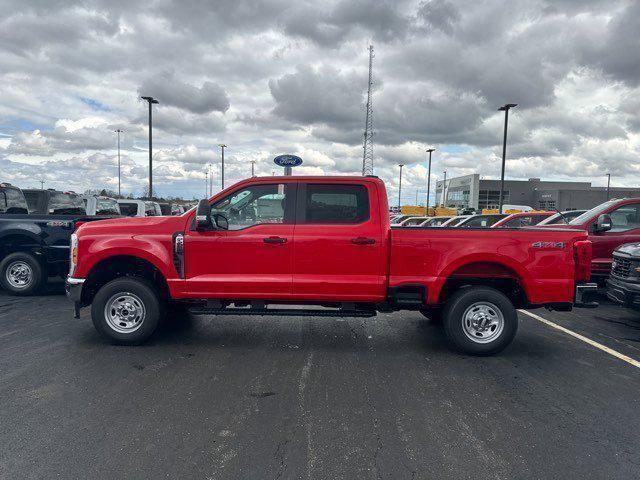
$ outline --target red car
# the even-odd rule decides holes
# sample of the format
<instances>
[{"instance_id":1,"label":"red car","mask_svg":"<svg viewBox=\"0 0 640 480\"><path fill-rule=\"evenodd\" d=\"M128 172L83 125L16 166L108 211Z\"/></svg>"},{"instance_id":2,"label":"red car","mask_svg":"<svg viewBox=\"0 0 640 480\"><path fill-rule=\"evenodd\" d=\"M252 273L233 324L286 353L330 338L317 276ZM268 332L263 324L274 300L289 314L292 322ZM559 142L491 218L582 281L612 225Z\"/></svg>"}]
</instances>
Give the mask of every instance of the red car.
<instances>
[{"instance_id":1,"label":"red car","mask_svg":"<svg viewBox=\"0 0 640 480\"><path fill-rule=\"evenodd\" d=\"M610 200L589 210L570 221L568 225L551 225L550 228L571 228L589 231L589 240L593 243L593 255L591 267L591 277L602 284L610 274L613 252L620 244L640 242L640 198L627 198Z\"/></svg>"},{"instance_id":2,"label":"red car","mask_svg":"<svg viewBox=\"0 0 640 480\"><path fill-rule=\"evenodd\" d=\"M547 218L555 214L555 212L522 212L512 214L498 221L491 226L491 228L517 228L536 225Z\"/></svg>"},{"instance_id":3,"label":"red car","mask_svg":"<svg viewBox=\"0 0 640 480\"><path fill-rule=\"evenodd\" d=\"M490 354L502 350L512 341L518 327L516 308L548 307L565 310L583 304L583 294L596 286L587 283L591 249L585 231L561 229L506 231L446 228L390 228L386 190L382 181L375 177L284 177L249 178L198 204L197 209L176 217L125 218L84 224L73 236L67 291L77 310L90 304L93 324L101 334L118 343L137 344L146 340L154 333L168 306L179 302L190 307L193 314L358 317L370 317L381 311L416 310L434 319L442 318L448 341L457 349L472 354ZM303 305L303 309L287 307L292 304Z\"/></svg>"}]
</instances>

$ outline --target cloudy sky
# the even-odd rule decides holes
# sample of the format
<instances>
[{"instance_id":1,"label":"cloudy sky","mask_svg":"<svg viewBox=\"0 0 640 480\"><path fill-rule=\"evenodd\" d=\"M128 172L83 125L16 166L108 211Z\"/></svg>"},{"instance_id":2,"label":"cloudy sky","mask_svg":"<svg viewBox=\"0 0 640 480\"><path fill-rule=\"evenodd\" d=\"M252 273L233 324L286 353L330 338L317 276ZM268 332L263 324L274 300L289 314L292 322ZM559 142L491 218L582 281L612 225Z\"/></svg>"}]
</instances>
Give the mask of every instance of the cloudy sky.
<instances>
[{"instance_id":1,"label":"cloudy sky","mask_svg":"<svg viewBox=\"0 0 640 480\"><path fill-rule=\"evenodd\" d=\"M432 179L474 172L491 179L499 176L503 117L496 109L505 102L520 104L510 115L507 178L584 179L603 186L610 171L613 185L640 186L640 3L636 1L592 0L429 0L407 1L364 0L312 1L300 0L130 1L0 0L0 179L23 187L44 186L82 191L89 188L117 188L116 128L122 128L123 192L141 194L147 181L147 108L139 95L152 95L160 100L154 114L154 184L157 194L203 197L207 165L212 161L215 190L219 189L219 142L227 143L226 176L229 183L250 175L250 161L255 159L258 174L269 175L278 170L271 160L279 153L296 153L304 159L303 174L357 174L361 170L369 43L374 44L374 113L375 173L386 180L392 198L397 198L397 164L404 163L403 200L425 199L427 173L425 147L434 146Z\"/></svg>"}]
</instances>

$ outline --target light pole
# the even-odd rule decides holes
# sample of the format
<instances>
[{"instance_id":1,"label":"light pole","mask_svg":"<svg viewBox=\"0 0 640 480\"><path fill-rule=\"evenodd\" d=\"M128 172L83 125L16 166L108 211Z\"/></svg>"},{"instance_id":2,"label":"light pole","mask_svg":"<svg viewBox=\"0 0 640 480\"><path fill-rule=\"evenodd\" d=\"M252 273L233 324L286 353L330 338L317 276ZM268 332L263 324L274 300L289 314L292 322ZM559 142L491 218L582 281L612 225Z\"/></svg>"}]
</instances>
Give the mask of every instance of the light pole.
<instances>
[{"instance_id":1,"label":"light pole","mask_svg":"<svg viewBox=\"0 0 640 480\"><path fill-rule=\"evenodd\" d=\"M143 96L142 99L148 101L149 129L149 199L151 200L153 197L153 192L152 169L152 104L159 104L158 100L157 100L150 96Z\"/></svg>"},{"instance_id":2,"label":"light pole","mask_svg":"<svg viewBox=\"0 0 640 480\"><path fill-rule=\"evenodd\" d=\"M447 172L448 171L444 170L443 190L442 195L442 201L441 203L442 207L446 207L446 184Z\"/></svg>"},{"instance_id":3,"label":"light pole","mask_svg":"<svg viewBox=\"0 0 640 480\"><path fill-rule=\"evenodd\" d=\"M499 213L502 214L503 212L504 188L505 165L506 161L506 147L507 137L508 115L509 109L517 106L517 104L506 104L497 110L505 112L504 129L503 144L502 161L501 176L500 193L499 202Z\"/></svg>"},{"instance_id":4,"label":"light pole","mask_svg":"<svg viewBox=\"0 0 640 480\"><path fill-rule=\"evenodd\" d=\"M221 148L221 182L222 190L224 190L224 149L228 146L224 144L218 144Z\"/></svg>"},{"instance_id":5,"label":"light pole","mask_svg":"<svg viewBox=\"0 0 640 480\"><path fill-rule=\"evenodd\" d=\"M608 173L606 175L608 178L607 182L606 199L608 201L610 197L610 181L611 175L612 174Z\"/></svg>"},{"instance_id":6,"label":"light pole","mask_svg":"<svg viewBox=\"0 0 640 480\"><path fill-rule=\"evenodd\" d=\"M426 150L429 154L428 169L428 175L427 192L426 211L426 215L429 216L429 207L430 185L431 169L432 159L432 152L436 150L433 148L431 148Z\"/></svg>"},{"instance_id":7,"label":"light pole","mask_svg":"<svg viewBox=\"0 0 640 480\"><path fill-rule=\"evenodd\" d=\"M120 145L120 133L123 133L123 130L119 129L118 128L115 132L117 133L117 140L118 162L118 196L121 196L121 166Z\"/></svg>"},{"instance_id":8,"label":"light pole","mask_svg":"<svg viewBox=\"0 0 640 480\"><path fill-rule=\"evenodd\" d=\"M210 190L209 183L209 176L207 171L205 171L205 197L207 197L207 191Z\"/></svg>"},{"instance_id":9,"label":"light pole","mask_svg":"<svg viewBox=\"0 0 640 480\"><path fill-rule=\"evenodd\" d=\"M254 160L252 160L250 161L251 165L251 177L255 177L255 165L256 161Z\"/></svg>"},{"instance_id":10,"label":"light pole","mask_svg":"<svg viewBox=\"0 0 640 480\"><path fill-rule=\"evenodd\" d=\"M404 164L399 164L400 171L399 174L399 184L398 203L398 207L400 210L401 206L401 199L402 179L402 169L404 166Z\"/></svg>"},{"instance_id":11,"label":"light pole","mask_svg":"<svg viewBox=\"0 0 640 480\"><path fill-rule=\"evenodd\" d=\"M208 164L209 184L208 182L209 197L213 196L212 195L213 182L212 167L212 163L210 163Z\"/></svg>"}]
</instances>

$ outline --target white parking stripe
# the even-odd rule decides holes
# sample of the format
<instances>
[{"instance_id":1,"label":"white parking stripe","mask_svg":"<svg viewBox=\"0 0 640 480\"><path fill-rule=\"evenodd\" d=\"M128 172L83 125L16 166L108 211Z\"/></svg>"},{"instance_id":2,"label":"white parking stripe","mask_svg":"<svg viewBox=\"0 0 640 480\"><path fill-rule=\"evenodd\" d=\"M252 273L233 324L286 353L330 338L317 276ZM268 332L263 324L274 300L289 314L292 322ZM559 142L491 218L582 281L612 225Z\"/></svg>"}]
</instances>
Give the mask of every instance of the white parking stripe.
<instances>
[{"instance_id":1,"label":"white parking stripe","mask_svg":"<svg viewBox=\"0 0 640 480\"><path fill-rule=\"evenodd\" d=\"M630 357L597 342L573 331L548 320L536 314L523 310L518 311L533 318L551 327L561 331L574 337L617 358L626 362L635 367L640 368L640 362Z\"/></svg>"}]
</instances>

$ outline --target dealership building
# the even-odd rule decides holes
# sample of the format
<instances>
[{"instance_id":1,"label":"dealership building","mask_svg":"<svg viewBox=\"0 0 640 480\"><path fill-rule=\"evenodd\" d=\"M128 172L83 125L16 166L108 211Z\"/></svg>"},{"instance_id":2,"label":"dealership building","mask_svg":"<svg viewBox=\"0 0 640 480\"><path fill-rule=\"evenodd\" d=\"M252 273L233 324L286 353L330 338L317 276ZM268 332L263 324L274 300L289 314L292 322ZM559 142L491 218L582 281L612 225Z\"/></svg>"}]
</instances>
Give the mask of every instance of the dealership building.
<instances>
[{"instance_id":1,"label":"dealership building","mask_svg":"<svg viewBox=\"0 0 640 480\"><path fill-rule=\"evenodd\" d=\"M607 200L607 187L593 187L590 182L573 182L543 181L538 178L532 178L527 180L505 180L503 204L520 205L526 205L535 209L546 210L562 210L589 209ZM481 179L479 174L474 174L446 179L446 189L444 188L445 182L441 180L436 183L436 204L459 208L491 209L498 208L500 193L500 180L488 179ZM640 188L628 188L610 187L610 198L640 197Z\"/></svg>"}]
</instances>

